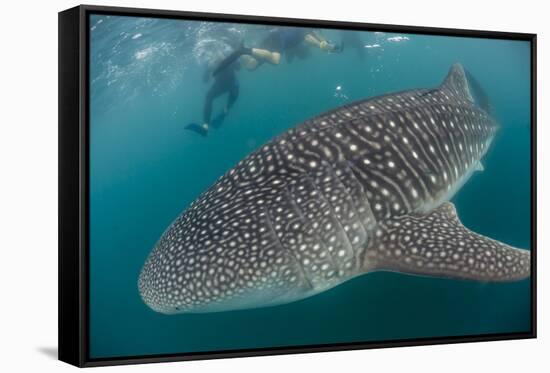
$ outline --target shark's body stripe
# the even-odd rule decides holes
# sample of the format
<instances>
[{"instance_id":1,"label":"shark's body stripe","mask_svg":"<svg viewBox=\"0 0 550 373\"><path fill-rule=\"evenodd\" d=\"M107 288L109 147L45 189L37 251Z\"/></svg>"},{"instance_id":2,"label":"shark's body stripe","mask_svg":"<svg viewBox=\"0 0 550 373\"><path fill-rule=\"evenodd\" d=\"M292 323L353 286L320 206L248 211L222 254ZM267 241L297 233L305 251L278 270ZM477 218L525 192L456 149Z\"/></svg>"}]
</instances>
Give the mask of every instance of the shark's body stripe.
<instances>
[{"instance_id":1,"label":"shark's body stripe","mask_svg":"<svg viewBox=\"0 0 550 373\"><path fill-rule=\"evenodd\" d=\"M371 181L367 187L373 189L373 194L377 193L387 197L390 194L393 198L386 201L383 205L388 207L385 209L380 209L380 213L377 217L375 211L375 215L378 221L391 216L390 212L392 208L390 204L394 203L394 206L405 206L405 211L412 211L411 207L403 191L394 179L382 172L372 168L366 168L365 170L366 178ZM389 193L385 193L385 189L376 187L373 186L373 181L377 181L380 185L384 185L389 191ZM398 207L393 209L398 211L402 208ZM395 193L391 193L392 189ZM399 195L400 199L396 199ZM377 189L381 190L379 193ZM376 211L376 203L375 205L375 209Z\"/></svg>"},{"instance_id":2,"label":"shark's body stripe","mask_svg":"<svg viewBox=\"0 0 550 373\"><path fill-rule=\"evenodd\" d=\"M441 170L438 170L440 175L441 173L443 180L443 184L450 185L450 181L452 181L452 177L449 177L449 173L451 172L451 166L450 162L444 154L443 149L440 144L440 141L436 134L433 133L429 126L427 121L423 119L421 123L430 138L430 144L428 148L433 153L433 157L437 159L441 166ZM433 118L428 115L432 120Z\"/></svg>"},{"instance_id":3,"label":"shark's body stripe","mask_svg":"<svg viewBox=\"0 0 550 373\"><path fill-rule=\"evenodd\" d=\"M441 128L438 130L447 134L445 137L446 141L444 143L444 150L447 158L452 163L452 167L449 171L452 176L453 176L453 180L456 180L458 175L455 169L460 163L459 161L460 159L456 151L453 136L453 131L446 131L443 124L445 119L441 119Z\"/></svg>"},{"instance_id":4,"label":"shark's body stripe","mask_svg":"<svg viewBox=\"0 0 550 373\"><path fill-rule=\"evenodd\" d=\"M393 143L389 144L393 150L398 156L403 164L406 168L406 170L410 171L416 179L421 187L421 188L424 193L424 199L427 199L431 197L430 192L426 186L427 180L424 180L426 175L421 174L422 170L420 168L420 164L417 164L418 169L415 169L412 162L408 162L407 158L404 154L400 149L400 148ZM414 206L418 203L419 199L409 200L409 204ZM407 195L410 196L410 193Z\"/></svg>"},{"instance_id":5,"label":"shark's body stripe","mask_svg":"<svg viewBox=\"0 0 550 373\"><path fill-rule=\"evenodd\" d=\"M432 172L436 172L442 165L438 158L433 157L432 155L428 154L429 150L429 143L426 137L420 135L420 126L418 123L422 120L422 116L419 112L416 120L412 119L411 121L411 125L405 126L404 125L404 129L409 136L414 140L414 148L418 157L419 162L420 167L425 166Z\"/></svg>"}]
</instances>

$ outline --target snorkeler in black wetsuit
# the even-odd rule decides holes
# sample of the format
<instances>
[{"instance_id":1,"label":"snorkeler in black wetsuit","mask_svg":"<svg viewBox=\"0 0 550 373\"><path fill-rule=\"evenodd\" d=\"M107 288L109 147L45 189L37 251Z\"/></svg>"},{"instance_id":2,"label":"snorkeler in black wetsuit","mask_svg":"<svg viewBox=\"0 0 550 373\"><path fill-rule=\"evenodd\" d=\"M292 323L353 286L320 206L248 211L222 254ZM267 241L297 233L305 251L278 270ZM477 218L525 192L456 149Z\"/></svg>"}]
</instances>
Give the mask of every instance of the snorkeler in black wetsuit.
<instances>
[{"instance_id":1,"label":"snorkeler in black wetsuit","mask_svg":"<svg viewBox=\"0 0 550 373\"><path fill-rule=\"evenodd\" d=\"M203 108L203 124L193 123L189 124L184 128L196 132L204 136L208 134L210 127L219 127L226 115L237 99L239 94L239 84L235 72L239 70L239 63L236 61L229 66L214 77L214 82L207 92ZM213 100L227 93L227 101L223 111L212 120L211 120ZM208 79L210 75L210 70L207 70L204 78Z\"/></svg>"},{"instance_id":2,"label":"snorkeler in black wetsuit","mask_svg":"<svg viewBox=\"0 0 550 373\"><path fill-rule=\"evenodd\" d=\"M257 48L247 48L243 45L223 60L213 72L214 77L239 58L242 58L243 65L249 70L253 70L262 64L266 62L276 65L280 63L281 53L286 56L287 62L291 62L294 57L304 58L309 54L304 44L309 44L327 52L341 52L340 47L330 43L318 33L313 30L305 28L289 27L279 27L264 38Z\"/></svg>"},{"instance_id":3,"label":"snorkeler in black wetsuit","mask_svg":"<svg viewBox=\"0 0 550 373\"><path fill-rule=\"evenodd\" d=\"M280 27L268 35L260 44L260 48L246 48L243 44L227 57L211 72L215 80L213 84L207 93L203 111L203 124L191 123L184 128L206 136L211 126L216 128L220 125L228 111L236 100L239 94L239 85L235 73L240 67L241 62L249 70L254 70L260 65L266 62L277 65L280 61L281 54L285 54L287 61L291 62L294 57L304 58L309 54L305 44L313 45L324 51L331 52L340 52L339 48L326 40L319 34L313 30L305 28L285 27ZM227 104L222 114L211 120L212 104L214 99L226 93L228 94ZM211 76L208 70L206 76Z\"/></svg>"}]
</instances>

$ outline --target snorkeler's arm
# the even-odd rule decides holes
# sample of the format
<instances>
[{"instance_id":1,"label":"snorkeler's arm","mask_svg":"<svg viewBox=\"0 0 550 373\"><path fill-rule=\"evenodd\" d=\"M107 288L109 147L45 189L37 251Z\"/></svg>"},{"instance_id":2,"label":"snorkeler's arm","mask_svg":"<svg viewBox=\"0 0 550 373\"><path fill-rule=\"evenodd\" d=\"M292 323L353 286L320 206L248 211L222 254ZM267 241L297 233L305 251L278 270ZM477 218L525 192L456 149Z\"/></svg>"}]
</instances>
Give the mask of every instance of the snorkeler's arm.
<instances>
[{"instance_id":1,"label":"snorkeler's arm","mask_svg":"<svg viewBox=\"0 0 550 373\"><path fill-rule=\"evenodd\" d=\"M318 40L321 42L322 41L326 41L328 42L326 38L318 31L314 30L313 30L309 33L313 36Z\"/></svg>"},{"instance_id":2,"label":"snorkeler's arm","mask_svg":"<svg viewBox=\"0 0 550 373\"><path fill-rule=\"evenodd\" d=\"M306 43L316 47L320 47L320 43L321 41L315 37L316 36L311 33L307 33L304 37L304 40Z\"/></svg>"},{"instance_id":3,"label":"snorkeler's arm","mask_svg":"<svg viewBox=\"0 0 550 373\"><path fill-rule=\"evenodd\" d=\"M318 34L314 33L307 33L304 38L305 42L320 49L324 51L326 51L330 50L330 44L323 38L319 38Z\"/></svg>"},{"instance_id":4,"label":"snorkeler's arm","mask_svg":"<svg viewBox=\"0 0 550 373\"><path fill-rule=\"evenodd\" d=\"M311 32L306 34L304 38L305 42L318 48L323 51L330 52L338 52L340 48L334 44L329 42L319 33L313 30Z\"/></svg>"}]
</instances>

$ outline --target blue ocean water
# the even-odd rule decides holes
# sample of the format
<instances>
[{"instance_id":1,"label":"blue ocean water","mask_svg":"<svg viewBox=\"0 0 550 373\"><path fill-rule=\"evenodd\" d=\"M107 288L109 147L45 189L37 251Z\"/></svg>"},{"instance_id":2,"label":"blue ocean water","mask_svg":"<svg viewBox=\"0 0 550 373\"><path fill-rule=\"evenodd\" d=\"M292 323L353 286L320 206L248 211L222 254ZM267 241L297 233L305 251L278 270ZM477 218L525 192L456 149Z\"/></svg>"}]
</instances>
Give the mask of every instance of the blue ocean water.
<instances>
[{"instance_id":1,"label":"blue ocean water","mask_svg":"<svg viewBox=\"0 0 550 373\"><path fill-rule=\"evenodd\" d=\"M452 63L461 62L486 90L501 128L484 161L485 171L474 175L453 199L463 224L479 233L521 248L530 249L530 51L528 42L372 32L360 32L357 39L337 30L321 30L329 40L360 40L355 49L350 42L341 54L329 54L310 48L307 58L285 61L276 66L266 64L252 72L242 69L237 72L241 94L222 124L205 138L184 129L185 124L202 121L202 106L209 84L202 81L205 68L229 53L242 38L251 45L271 31L271 27L97 15L91 16L90 189L90 356L94 358L320 344L499 333L525 332L530 329L530 280L495 284L430 278L383 272L364 275L313 297L283 306L207 314L162 315L149 309L140 299L136 281L145 259L167 226L203 191L228 169L268 140L308 118L345 103L395 91L440 85ZM222 109L224 98L215 101L214 115Z\"/></svg>"}]
</instances>

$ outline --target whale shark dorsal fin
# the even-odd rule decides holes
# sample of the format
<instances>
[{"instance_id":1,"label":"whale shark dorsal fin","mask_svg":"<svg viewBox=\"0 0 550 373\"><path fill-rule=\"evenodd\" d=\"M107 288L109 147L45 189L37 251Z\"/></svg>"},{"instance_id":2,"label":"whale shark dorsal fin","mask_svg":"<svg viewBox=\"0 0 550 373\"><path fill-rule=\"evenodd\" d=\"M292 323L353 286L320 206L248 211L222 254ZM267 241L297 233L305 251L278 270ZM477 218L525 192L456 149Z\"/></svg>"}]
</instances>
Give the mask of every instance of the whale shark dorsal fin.
<instances>
[{"instance_id":1,"label":"whale shark dorsal fin","mask_svg":"<svg viewBox=\"0 0 550 373\"><path fill-rule=\"evenodd\" d=\"M448 93L456 97L458 97L474 103L474 99L471 93L467 77L464 69L462 65L457 63L450 68L449 72L439 89Z\"/></svg>"},{"instance_id":2,"label":"whale shark dorsal fin","mask_svg":"<svg viewBox=\"0 0 550 373\"><path fill-rule=\"evenodd\" d=\"M381 224L376 233L376 240L366 253L365 270L385 270L411 274L482 281L512 281L528 277L530 273L530 251L514 248L471 231L464 227L458 218L453 204L448 202L425 214L414 214L402 216Z\"/></svg>"}]
</instances>

